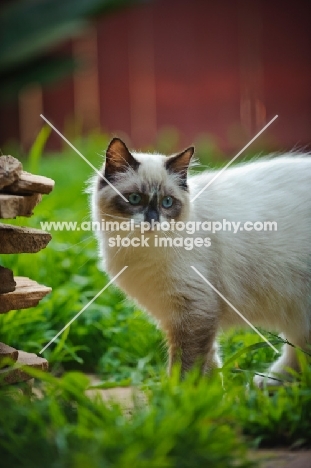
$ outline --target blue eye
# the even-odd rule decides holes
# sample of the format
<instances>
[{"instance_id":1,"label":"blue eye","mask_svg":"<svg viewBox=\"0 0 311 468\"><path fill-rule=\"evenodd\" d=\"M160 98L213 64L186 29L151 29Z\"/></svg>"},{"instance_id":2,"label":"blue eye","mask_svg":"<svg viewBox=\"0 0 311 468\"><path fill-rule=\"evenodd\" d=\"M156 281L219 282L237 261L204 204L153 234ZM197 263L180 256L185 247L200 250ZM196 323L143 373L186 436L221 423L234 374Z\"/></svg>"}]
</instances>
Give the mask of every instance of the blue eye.
<instances>
[{"instance_id":1,"label":"blue eye","mask_svg":"<svg viewBox=\"0 0 311 468\"><path fill-rule=\"evenodd\" d=\"M128 198L129 202L133 205L138 205L141 201L141 195L140 195L137 193L131 193Z\"/></svg>"},{"instance_id":2,"label":"blue eye","mask_svg":"<svg viewBox=\"0 0 311 468\"><path fill-rule=\"evenodd\" d=\"M162 199L162 206L165 208L170 208L173 204L173 198L171 196L167 196Z\"/></svg>"}]
</instances>

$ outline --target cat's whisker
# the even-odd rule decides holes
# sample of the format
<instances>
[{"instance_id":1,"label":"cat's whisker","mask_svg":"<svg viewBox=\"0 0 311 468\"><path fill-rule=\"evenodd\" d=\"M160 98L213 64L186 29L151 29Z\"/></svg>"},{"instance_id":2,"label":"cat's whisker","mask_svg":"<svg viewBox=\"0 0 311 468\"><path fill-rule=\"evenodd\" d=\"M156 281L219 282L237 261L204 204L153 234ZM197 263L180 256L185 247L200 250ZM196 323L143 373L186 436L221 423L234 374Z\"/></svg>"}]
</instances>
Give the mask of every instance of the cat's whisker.
<instances>
[{"instance_id":1,"label":"cat's whisker","mask_svg":"<svg viewBox=\"0 0 311 468\"><path fill-rule=\"evenodd\" d=\"M183 236L175 231L173 230L172 230L167 231L173 234L173 235L179 237L183 238L185 236Z\"/></svg>"},{"instance_id":2,"label":"cat's whisker","mask_svg":"<svg viewBox=\"0 0 311 468\"><path fill-rule=\"evenodd\" d=\"M173 243L172 246L165 247L174 251L181 260L182 262L186 264L186 262L184 262L184 259L180 250L183 247L176 247ZM171 237L166 233L169 232L173 232L171 231L161 231L162 234L164 234L164 237L169 238ZM184 237L182 236L180 235L180 237Z\"/></svg>"},{"instance_id":3,"label":"cat's whisker","mask_svg":"<svg viewBox=\"0 0 311 468\"><path fill-rule=\"evenodd\" d=\"M82 218L82 222L88 221L91 222L92 221L90 216L88 215L87 215Z\"/></svg>"},{"instance_id":4,"label":"cat's whisker","mask_svg":"<svg viewBox=\"0 0 311 468\"><path fill-rule=\"evenodd\" d=\"M79 270L88 263L91 259L92 258L88 258L84 263L77 268L77 272Z\"/></svg>"},{"instance_id":5,"label":"cat's whisker","mask_svg":"<svg viewBox=\"0 0 311 468\"><path fill-rule=\"evenodd\" d=\"M125 220L130 222L131 218L124 217L110 214L109 213L101 212L102 215L107 216L112 218L117 219Z\"/></svg>"},{"instance_id":6,"label":"cat's whisker","mask_svg":"<svg viewBox=\"0 0 311 468\"><path fill-rule=\"evenodd\" d=\"M116 253L115 253L113 258L117 256L121 249L128 249L128 247L121 246L123 245L121 244ZM128 239L130 238L133 233L134 235L134 231L129 231L129 233L122 239ZM126 250L125 251L126 253Z\"/></svg>"},{"instance_id":7,"label":"cat's whisker","mask_svg":"<svg viewBox=\"0 0 311 468\"><path fill-rule=\"evenodd\" d=\"M95 236L91 235L74 244L72 244L67 247L59 249L59 251L63 251L64 252L70 250L72 248L85 242L87 241L89 242L85 245L89 245L94 239L94 237ZM78 252L80 252L84 249L82 249ZM83 248L85 247L84 245Z\"/></svg>"}]
</instances>

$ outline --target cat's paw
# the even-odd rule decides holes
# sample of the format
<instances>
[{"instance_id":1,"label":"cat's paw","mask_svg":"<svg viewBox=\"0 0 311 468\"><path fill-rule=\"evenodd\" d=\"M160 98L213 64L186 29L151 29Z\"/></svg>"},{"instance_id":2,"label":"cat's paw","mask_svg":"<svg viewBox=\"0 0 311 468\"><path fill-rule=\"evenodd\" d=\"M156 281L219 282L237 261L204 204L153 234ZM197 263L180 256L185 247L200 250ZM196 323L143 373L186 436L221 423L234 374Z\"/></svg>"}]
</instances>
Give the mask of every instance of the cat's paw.
<instances>
[{"instance_id":1,"label":"cat's paw","mask_svg":"<svg viewBox=\"0 0 311 468\"><path fill-rule=\"evenodd\" d=\"M265 388L263 387L281 386L283 383L281 379L271 376L273 375L267 374L269 375L255 375L253 381L256 386L261 389Z\"/></svg>"}]
</instances>

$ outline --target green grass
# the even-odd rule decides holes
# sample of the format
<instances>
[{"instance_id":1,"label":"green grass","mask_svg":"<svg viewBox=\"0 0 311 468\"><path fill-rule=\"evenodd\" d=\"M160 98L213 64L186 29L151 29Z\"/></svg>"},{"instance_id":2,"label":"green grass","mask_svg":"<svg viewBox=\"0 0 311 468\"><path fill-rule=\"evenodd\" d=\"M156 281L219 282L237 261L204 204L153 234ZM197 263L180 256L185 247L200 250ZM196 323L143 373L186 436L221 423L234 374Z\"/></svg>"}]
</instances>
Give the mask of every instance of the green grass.
<instances>
[{"instance_id":1,"label":"green grass","mask_svg":"<svg viewBox=\"0 0 311 468\"><path fill-rule=\"evenodd\" d=\"M101 398L90 399L84 395L88 385L87 379L80 374L71 373L57 380L44 375L46 397L30 402L20 397L1 399L0 428L1 459L5 466L32 467L114 467L156 468L173 467L180 468L206 466L217 468L244 467L253 466L246 458L246 447L231 421L228 411L228 403L222 403L222 396L216 384L210 382L208 393L204 380L199 381L195 374L180 385L176 377L169 381L164 376L160 384L151 388L149 405L140 406L137 402L132 415L125 415L117 405L103 403Z\"/></svg>"},{"instance_id":2,"label":"green grass","mask_svg":"<svg viewBox=\"0 0 311 468\"><path fill-rule=\"evenodd\" d=\"M180 383L175 374L170 380L165 374L166 360L165 339L151 319L132 304L115 287L110 286L44 353L50 363L51 373L62 377L43 376L46 394L42 399L31 401L8 398L0 392L0 443L2 458L8 466L85 467L186 467L207 466L211 467L250 466L244 455L246 448L261 445L307 446L311 444L311 370L305 362L303 375L295 381L275 390L273 394L253 388L252 381L255 371L262 372L275 358L275 353L266 345L256 345L261 339L252 332L235 330L221 337L220 341L224 360L223 387L218 376L199 379L195 371ZM1 257L1 264L14 270L15 275L25 275L54 289L36 308L8 313L0 316L1 341L30 352L38 353L82 308L109 281L98 260L96 243L91 232L75 231L55 231L48 247L37 254L6 255ZM37 168L38 173L55 179L55 190L36 207L34 216L28 219L22 218L8 222L40 228L40 221L81 221L90 219L85 183L94 172L78 155L66 147L58 154L40 157L45 135L43 131L28 160L24 161L25 170ZM129 419L120 408L84 396L89 383L81 372L96 372L101 378L103 387L132 384L144 388L149 396L149 405L142 407L137 406ZM107 141L106 136L95 135L75 142L77 147L96 167L100 166Z\"/></svg>"}]
</instances>

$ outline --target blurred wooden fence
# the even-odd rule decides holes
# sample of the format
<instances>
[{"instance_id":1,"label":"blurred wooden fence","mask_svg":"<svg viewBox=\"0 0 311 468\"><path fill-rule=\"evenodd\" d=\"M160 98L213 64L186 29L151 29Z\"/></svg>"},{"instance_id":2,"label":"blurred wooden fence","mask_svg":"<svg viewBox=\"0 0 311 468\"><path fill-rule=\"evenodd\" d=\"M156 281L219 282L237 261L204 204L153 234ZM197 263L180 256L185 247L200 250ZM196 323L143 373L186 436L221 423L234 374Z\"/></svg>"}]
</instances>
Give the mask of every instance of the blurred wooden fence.
<instances>
[{"instance_id":1,"label":"blurred wooden fence","mask_svg":"<svg viewBox=\"0 0 311 468\"><path fill-rule=\"evenodd\" d=\"M0 144L14 138L26 149L30 146L43 123L39 116L41 112L62 131L69 132L99 128L113 134L128 135L133 145L140 147L155 142L159 131L168 127L175 127L181 134L180 144L191 144L200 134L208 134L224 150L229 152L239 148L276 113L279 117L260 142L268 147L287 148L310 145L311 109L311 53L310 2L306 0L284 2L280 0L224 0L217 2L210 0L158 0L145 5L117 13L99 20L96 25L77 39L62 46L77 57L82 57L88 64L87 68L52 88L43 90L35 84L21 93L17 102L1 108ZM50 147L57 148L60 144L59 137L54 133L49 142Z\"/></svg>"}]
</instances>

